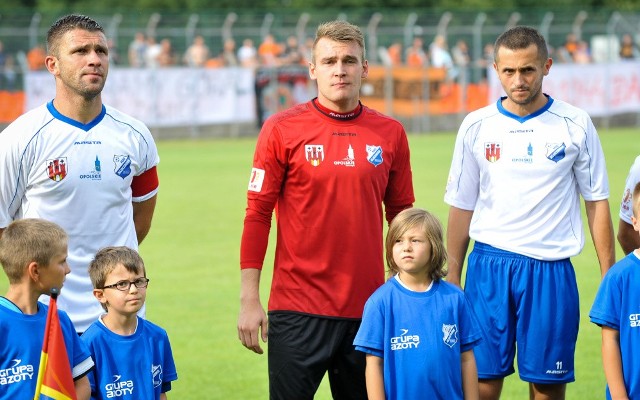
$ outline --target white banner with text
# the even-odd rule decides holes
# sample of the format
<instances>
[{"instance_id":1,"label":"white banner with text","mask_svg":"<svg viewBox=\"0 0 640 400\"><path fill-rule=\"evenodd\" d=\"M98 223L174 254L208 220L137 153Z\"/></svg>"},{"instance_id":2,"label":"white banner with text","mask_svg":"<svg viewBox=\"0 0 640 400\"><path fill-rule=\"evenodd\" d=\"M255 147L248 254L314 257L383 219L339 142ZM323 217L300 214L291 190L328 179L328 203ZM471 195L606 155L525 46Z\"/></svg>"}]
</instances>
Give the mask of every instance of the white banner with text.
<instances>
[{"instance_id":1,"label":"white banner with text","mask_svg":"<svg viewBox=\"0 0 640 400\"><path fill-rule=\"evenodd\" d=\"M548 75L543 79L543 92L548 94L552 97L565 101L586 111L593 117L605 117L625 113L640 112L640 62L630 61L623 61L614 63L592 64L553 64ZM490 102L497 101L498 97L506 95L494 70L490 70L488 74L490 78Z\"/></svg>"},{"instance_id":2,"label":"white banner with text","mask_svg":"<svg viewBox=\"0 0 640 400\"><path fill-rule=\"evenodd\" d=\"M254 78L254 70L239 68L200 69L184 67L157 69L111 68L102 96L103 102L142 121L150 127L177 126L188 126L248 122L256 121ZM55 95L55 80L49 72L28 72L25 82L25 109L30 110L53 99Z\"/></svg>"}]
</instances>

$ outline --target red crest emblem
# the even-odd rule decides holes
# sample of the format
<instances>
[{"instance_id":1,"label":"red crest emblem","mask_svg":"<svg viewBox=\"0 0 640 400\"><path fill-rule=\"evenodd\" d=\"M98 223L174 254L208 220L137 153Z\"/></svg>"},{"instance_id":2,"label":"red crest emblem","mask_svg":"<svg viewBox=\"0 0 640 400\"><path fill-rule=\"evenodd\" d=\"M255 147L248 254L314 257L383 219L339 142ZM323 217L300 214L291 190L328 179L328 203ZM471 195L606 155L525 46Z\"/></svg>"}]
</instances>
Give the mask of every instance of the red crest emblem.
<instances>
[{"instance_id":1,"label":"red crest emblem","mask_svg":"<svg viewBox=\"0 0 640 400\"><path fill-rule=\"evenodd\" d=\"M494 162L498 161L500 159L501 147L501 143L485 143L485 157L488 161L493 163Z\"/></svg>"},{"instance_id":2,"label":"red crest emblem","mask_svg":"<svg viewBox=\"0 0 640 400\"><path fill-rule=\"evenodd\" d=\"M305 145L305 154L306 160L310 162L311 165L315 167L319 165L324 159L324 152L323 145Z\"/></svg>"},{"instance_id":3,"label":"red crest emblem","mask_svg":"<svg viewBox=\"0 0 640 400\"><path fill-rule=\"evenodd\" d=\"M59 158L47 160L47 173L49 178L54 181L58 182L62 180L66 177L67 173L67 157L59 157Z\"/></svg>"}]
</instances>

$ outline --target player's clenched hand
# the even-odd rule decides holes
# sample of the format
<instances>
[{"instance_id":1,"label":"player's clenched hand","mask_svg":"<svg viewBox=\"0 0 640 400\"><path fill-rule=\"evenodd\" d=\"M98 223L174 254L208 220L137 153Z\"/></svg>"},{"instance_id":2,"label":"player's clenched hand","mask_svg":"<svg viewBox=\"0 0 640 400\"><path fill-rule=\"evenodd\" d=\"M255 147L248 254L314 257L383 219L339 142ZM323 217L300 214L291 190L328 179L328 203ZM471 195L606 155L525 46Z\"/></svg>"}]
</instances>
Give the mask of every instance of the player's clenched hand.
<instances>
[{"instance_id":1,"label":"player's clenched hand","mask_svg":"<svg viewBox=\"0 0 640 400\"><path fill-rule=\"evenodd\" d=\"M263 342L267 342L267 333L268 327L266 314L260 302L256 300L241 302L240 311L238 321L238 337L244 346L258 354L263 354L263 350L260 345L259 340L259 334Z\"/></svg>"}]
</instances>

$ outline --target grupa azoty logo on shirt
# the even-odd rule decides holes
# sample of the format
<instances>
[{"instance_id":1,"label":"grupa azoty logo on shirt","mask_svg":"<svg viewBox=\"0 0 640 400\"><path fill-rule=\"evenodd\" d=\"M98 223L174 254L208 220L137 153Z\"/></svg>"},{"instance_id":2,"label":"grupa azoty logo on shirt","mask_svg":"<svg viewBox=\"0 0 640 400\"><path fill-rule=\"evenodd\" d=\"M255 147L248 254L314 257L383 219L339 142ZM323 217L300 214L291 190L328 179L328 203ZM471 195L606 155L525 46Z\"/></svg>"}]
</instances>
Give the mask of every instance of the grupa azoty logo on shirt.
<instances>
[{"instance_id":1,"label":"grupa azoty logo on shirt","mask_svg":"<svg viewBox=\"0 0 640 400\"><path fill-rule=\"evenodd\" d=\"M633 313L629 315L630 328L640 328L640 313Z\"/></svg>"},{"instance_id":2,"label":"grupa azoty logo on shirt","mask_svg":"<svg viewBox=\"0 0 640 400\"><path fill-rule=\"evenodd\" d=\"M0 386L9 385L20 382L28 380L32 380L34 377L34 366L30 364L22 365L22 359L14 359L10 361L13 364L8 367L4 367L0 368Z\"/></svg>"},{"instance_id":3,"label":"grupa azoty logo on shirt","mask_svg":"<svg viewBox=\"0 0 640 400\"><path fill-rule=\"evenodd\" d=\"M404 350L408 349L417 348L420 343L420 339L418 335L414 335L408 334L408 329L401 329L401 334L390 339L391 350L393 351Z\"/></svg>"},{"instance_id":4,"label":"grupa azoty logo on shirt","mask_svg":"<svg viewBox=\"0 0 640 400\"><path fill-rule=\"evenodd\" d=\"M107 398L120 397L127 395L132 395L134 390L134 382L131 380L121 380L121 375L114 375L114 381L105 385L104 389L106 394Z\"/></svg>"}]
</instances>

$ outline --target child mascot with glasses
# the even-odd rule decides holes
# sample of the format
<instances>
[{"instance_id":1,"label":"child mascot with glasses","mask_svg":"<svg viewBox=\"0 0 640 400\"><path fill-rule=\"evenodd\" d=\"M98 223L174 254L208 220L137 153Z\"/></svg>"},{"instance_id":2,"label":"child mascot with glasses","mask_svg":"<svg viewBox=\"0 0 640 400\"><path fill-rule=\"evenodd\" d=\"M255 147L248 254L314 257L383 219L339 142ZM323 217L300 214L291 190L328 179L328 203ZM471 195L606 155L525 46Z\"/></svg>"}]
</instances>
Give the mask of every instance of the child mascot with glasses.
<instances>
[{"instance_id":1,"label":"child mascot with glasses","mask_svg":"<svg viewBox=\"0 0 640 400\"><path fill-rule=\"evenodd\" d=\"M134 398L138 400L167 400L167 393L171 388L171 382L178 378L170 344L166 331L160 327L139 317L137 313L144 304L149 280L146 276L143 260L135 250L122 246L104 248L97 252L89 267L89 274L94 288L93 293L106 312L85 331L81 338L88 346L96 365L89 375L92 395L92 399L125 398Z\"/></svg>"}]
</instances>

